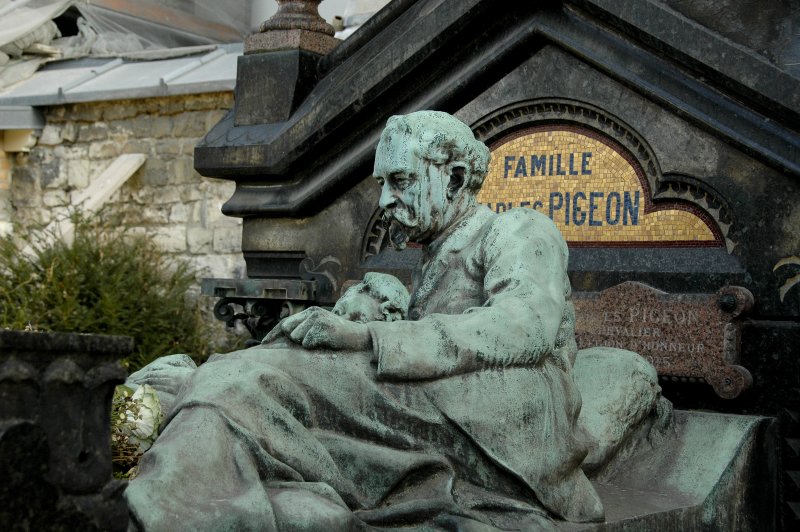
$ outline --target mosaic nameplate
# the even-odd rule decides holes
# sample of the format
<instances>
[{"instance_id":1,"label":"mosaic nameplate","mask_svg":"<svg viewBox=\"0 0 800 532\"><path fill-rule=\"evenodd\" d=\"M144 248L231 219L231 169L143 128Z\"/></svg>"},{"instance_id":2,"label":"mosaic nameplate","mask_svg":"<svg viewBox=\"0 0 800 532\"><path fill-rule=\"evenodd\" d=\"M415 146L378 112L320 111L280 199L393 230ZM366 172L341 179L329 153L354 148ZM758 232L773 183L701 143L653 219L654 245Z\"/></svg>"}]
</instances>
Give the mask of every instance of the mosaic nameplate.
<instances>
[{"instance_id":1,"label":"mosaic nameplate","mask_svg":"<svg viewBox=\"0 0 800 532\"><path fill-rule=\"evenodd\" d=\"M493 144L489 172L477 200L497 212L519 207L535 209L547 215L555 222L570 246L722 246L723 240L718 228L709 215L696 206L676 202L654 205L640 164L628 151L614 140L586 128L570 125L546 125L518 131Z\"/></svg>"},{"instance_id":2,"label":"mosaic nameplate","mask_svg":"<svg viewBox=\"0 0 800 532\"><path fill-rule=\"evenodd\" d=\"M725 398L734 398L751 385L753 379L747 369L739 366L740 326L735 318L752 306L753 295L742 287L727 286L715 294L669 294L637 282L626 282L598 293L580 292L572 294L576 312L576 338L580 349L597 346L606 346L630 350L639 353L653 364L661 376L673 376L703 380L712 386L718 395Z\"/></svg>"}]
</instances>

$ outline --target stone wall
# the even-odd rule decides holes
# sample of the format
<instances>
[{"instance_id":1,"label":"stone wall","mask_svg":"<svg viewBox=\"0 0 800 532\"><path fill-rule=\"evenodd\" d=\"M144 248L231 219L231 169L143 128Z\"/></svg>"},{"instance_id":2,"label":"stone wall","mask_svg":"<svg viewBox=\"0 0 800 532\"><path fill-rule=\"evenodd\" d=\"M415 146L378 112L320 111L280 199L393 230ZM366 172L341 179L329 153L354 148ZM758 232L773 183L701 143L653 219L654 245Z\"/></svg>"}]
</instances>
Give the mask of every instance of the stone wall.
<instances>
[{"instance_id":1,"label":"stone wall","mask_svg":"<svg viewBox=\"0 0 800 532\"><path fill-rule=\"evenodd\" d=\"M68 212L75 202L76 195L90 187L97 187L96 178L122 153L140 153L146 155L146 163L106 202L113 211L123 212L135 231L151 235L167 252L188 258L198 270L198 277L244 277L244 265L241 255L241 220L222 216L220 207L233 193L233 182L200 177L193 169L193 150L198 141L234 105L231 92L171 97L72 104L41 109L47 122L36 145L27 153L17 154L12 160L9 196L13 220L17 225L16 234L22 236L34 224L46 224Z\"/></svg>"},{"instance_id":2,"label":"stone wall","mask_svg":"<svg viewBox=\"0 0 800 532\"><path fill-rule=\"evenodd\" d=\"M11 165L8 154L4 151L3 139L0 135L0 235L8 234L11 231L12 221L10 202Z\"/></svg>"}]
</instances>

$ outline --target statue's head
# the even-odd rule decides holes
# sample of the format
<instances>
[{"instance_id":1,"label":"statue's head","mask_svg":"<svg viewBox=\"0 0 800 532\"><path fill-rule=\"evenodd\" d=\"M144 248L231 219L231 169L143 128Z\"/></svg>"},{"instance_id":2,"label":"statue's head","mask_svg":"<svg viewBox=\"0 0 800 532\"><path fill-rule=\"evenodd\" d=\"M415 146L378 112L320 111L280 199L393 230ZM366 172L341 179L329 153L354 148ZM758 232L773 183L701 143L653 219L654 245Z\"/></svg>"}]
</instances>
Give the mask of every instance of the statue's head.
<instances>
[{"instance_id":1,"label":"statue's head","mask_svg":"<svg viewBox=\"0 0 800 532\"><path fill-rule=\"evenodd\" d=\"M333 313L355 322L364 323L375 321L394 321L406 319L410 298L408 290L398 279L390 275L376 272L368 272L361 282L349 288L337 302L333 309Z\"/></svg>"},{"instance_id":2,"label":"statue's head","mask_svg":"<svg viewBox=\"0 0 800 532\"><path fill-rule=\"evenodd\" d=\"M385 211L385 219L389 224L390 237L393 245L402 249L407 241L428 244L464 212L476 203L475 197L480 189L487 172L490 156L488 148L476 138L468 126L447 113L432 111L420 111L407 115L391 116L380 138L376 153L374 175L382 187L380 205Z\"/></svg>"}]
</instances>

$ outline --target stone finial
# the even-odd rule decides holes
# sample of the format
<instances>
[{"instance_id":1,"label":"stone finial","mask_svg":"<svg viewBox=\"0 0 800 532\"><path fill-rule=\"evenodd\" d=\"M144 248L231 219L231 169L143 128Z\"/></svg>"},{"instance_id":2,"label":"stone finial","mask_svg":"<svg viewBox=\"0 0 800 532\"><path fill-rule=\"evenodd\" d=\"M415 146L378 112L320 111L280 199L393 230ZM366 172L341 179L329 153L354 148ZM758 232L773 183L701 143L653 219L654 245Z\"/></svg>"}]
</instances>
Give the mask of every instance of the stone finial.
<instances>
[{"instance_id":1,"label":"stone finial","mask_svg":"<svg viewBox=\"0 0 800 532\"><path fill-rule=\"evenodd\" d=\"M334 31L333 27L322 19L318 12L318 7L322 0L276 0L279 6L277 13L269 19L261 24L260 31L265 32L272 30L283 30L302 29L315 32L323 33L329 35L334 35Z\"/></svg>"},{"instance_id":2,"label":"stone finial","mask_svg":"<svg viewBox=\"0 0 800 532\"><path fill-rule=\"evenodd\" d=\"M322 0L275 0L278 4L278 12L260 25L260 33L256 33L248 37L245 41L244 52L248 54L273 51L299 49L324 55L330 52L340 41L333 37L335 29L319 15L318 7Z\"/></svg>"}]
</instances>

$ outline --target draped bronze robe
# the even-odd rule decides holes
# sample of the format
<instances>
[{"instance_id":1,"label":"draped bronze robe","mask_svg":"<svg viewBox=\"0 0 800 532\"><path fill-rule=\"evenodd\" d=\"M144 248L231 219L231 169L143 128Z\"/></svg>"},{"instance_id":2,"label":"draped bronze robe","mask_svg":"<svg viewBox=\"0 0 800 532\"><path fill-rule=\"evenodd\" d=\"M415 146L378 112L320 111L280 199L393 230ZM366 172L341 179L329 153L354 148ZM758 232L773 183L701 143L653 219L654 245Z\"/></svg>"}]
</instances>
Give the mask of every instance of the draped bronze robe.
<instances>
[{"instance_id":1,"label":"draped bronze robe","mask_svg":"<svg viewBox=\"0 0 800 532\"><path fill-rule=\"evenodd\" d=\"M221 356L201 366L184 386L157 442L144 458L138 476L125 492L136 525L147 530L347 530L417 526L423 529L548 529L548 515L578 522L602 519L602 505L579 467L586 451L575 435L580 399L570 373L575 354L574 317L566 273L567 247L550 219L525 208L498 215L476 206L427 248L415 274L409 321L369 323L375 353L310 351L288 344L263 346Z\"/></svg>"}]
</instances>

